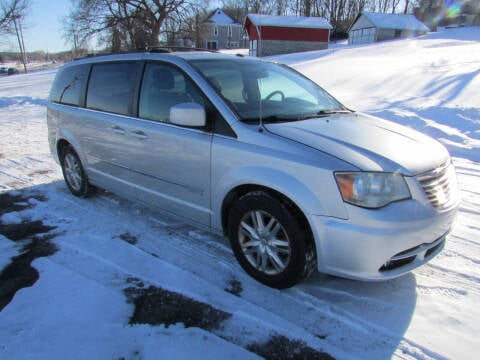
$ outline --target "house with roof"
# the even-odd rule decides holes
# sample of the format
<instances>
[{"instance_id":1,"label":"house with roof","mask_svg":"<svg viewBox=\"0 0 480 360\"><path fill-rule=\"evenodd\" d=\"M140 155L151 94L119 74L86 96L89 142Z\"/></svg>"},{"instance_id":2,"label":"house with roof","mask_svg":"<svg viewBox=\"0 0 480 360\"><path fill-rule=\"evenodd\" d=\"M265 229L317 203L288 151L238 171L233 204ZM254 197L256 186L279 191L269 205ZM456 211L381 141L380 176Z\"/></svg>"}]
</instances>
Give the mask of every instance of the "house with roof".
<instances>
[{"instance_id":1,"label":"house with roof","mask_svg":"<svg viewBox=\"0 0 480 360\"><path fill-rule=\"evenodd\" d=\"M213 50L221 49L238 48L241 46L241 41L243 37L243 29L242 24L238 23L229 16L221 9L218 8L212 12L208 18L200 24L200 42L197 46Z\"/></svg>"},{"instance_id":2,"label":"house with roof","mask_svg":"<svg viewBox=\"0 0 480 360\"><path fill-rule=\"evenodd\" d=\"M349 30L349 44L361 44L393 39L419 36L425 34L429 31L428 27L419 20L413 15L401 14L391 14L367 12L363 12L359 14Z\"/></svg>"},{"instance_id":3,"label":"house with roof","mask_svg":"<svg viewBox=\"0 0 480 360\"><path fill-rule=\"evenodd\" d=\"M244 23L244 27L249 37L249 52L251 56L264 56L324 49L328 48L331 26L326 19L319 17L285 16L280 16L253 14L248 14Z\"/></svg>"}]
</instances>

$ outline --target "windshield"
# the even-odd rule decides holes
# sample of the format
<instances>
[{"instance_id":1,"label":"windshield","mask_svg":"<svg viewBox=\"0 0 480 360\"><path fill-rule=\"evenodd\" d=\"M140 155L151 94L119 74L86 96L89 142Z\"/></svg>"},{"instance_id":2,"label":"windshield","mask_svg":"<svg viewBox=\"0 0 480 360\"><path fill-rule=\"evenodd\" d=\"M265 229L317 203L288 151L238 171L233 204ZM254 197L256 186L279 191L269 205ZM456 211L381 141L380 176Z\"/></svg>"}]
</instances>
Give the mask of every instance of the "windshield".
<instances>
[{"instance_id":1,"label":"windshield","mask_svg":"<svg viewBox=\"0 0 480 360\"><path fill-rule=\"evenodd\" d=\"M209 81L212 86L238 114L242 121L250 123L258 123L261 119L265 122L271 122L294 121L325 116L338 112L350 112L343 105L316 84L297 72L285 66L274 63L241 59L192 60L191 64Z\"/></svg>"}]
</instances>

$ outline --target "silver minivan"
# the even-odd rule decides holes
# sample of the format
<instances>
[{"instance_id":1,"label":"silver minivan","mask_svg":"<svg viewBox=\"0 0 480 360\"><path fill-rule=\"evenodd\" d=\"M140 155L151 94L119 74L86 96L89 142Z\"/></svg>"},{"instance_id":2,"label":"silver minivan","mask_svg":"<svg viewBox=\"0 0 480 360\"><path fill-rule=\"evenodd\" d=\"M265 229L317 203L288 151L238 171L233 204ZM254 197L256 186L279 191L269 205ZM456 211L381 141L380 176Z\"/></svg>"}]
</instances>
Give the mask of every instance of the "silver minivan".
<instances>
[{"instance_id":1,"label":"silver minivan","mask_svg":"<svg viewBox=\"0 0 480 360\"><path fill-rule=\"evenodd\" d=\"M52 86L47 113L49 143L52 153L61 166L67 186L75 196L86 196L92 187L99 187L130 199L134 199L180 217L197 226L228 236L234 253L244 270L257 280L271 287L283 288L292 286L315 271L361 280L379 280L397 277L428 261L441 251L455 218L459 202L455 171L447 150L438 142L414 130L348 109L312 81L286 66L253 58L206 53L165 53L151 51L90 57L68 63L59 70Z\"/></svg>"}]
</instances>

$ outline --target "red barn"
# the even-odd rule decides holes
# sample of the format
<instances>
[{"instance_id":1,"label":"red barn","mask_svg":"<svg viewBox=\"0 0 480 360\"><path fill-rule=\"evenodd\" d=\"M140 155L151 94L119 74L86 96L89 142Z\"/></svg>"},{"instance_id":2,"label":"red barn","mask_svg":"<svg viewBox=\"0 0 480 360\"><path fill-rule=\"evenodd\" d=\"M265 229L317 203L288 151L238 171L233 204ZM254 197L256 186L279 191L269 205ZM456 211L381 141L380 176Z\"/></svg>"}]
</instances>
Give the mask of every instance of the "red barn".
<instances>
[{"instance_id":1,"label":"red barn","mask_svg":"<svg viewBox=\"0 0 480 360\"><path fill-rule=\"evenodd\" d=\"M277 16L254 14L248 14L245 20L244 27L249 36L250 42L250 55L255 56L263 56L323 49L328 48L331 25L324 18L318 17Z\"/></svg>"}]
</instances>

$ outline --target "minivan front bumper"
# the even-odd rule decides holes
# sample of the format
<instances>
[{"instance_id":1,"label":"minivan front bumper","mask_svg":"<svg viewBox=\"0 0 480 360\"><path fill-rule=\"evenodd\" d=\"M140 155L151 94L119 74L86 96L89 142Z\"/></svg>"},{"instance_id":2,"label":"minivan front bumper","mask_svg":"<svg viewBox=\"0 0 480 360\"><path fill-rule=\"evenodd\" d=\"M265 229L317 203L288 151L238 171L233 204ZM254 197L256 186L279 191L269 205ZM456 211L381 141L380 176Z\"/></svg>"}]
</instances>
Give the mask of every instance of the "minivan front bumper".
<instances>
[{"instance_id":1,"label":"minivan front bumper","mask_svg":"<svg viewBox=\"0 0 480 360\"><path fill-rule=\"evenodd\" d=\"M446 211L439 212L430 206L412 199L392 204L382 209L370 210L346 204L350 216L348 220L319 216L310 216L316 244L319 271L330 274L360 280L382 280L394 278L402 275L427 262L440 252L444 246L446 238L454 222L457 210L457 205Z\"/></svg>"}]
</instances>

